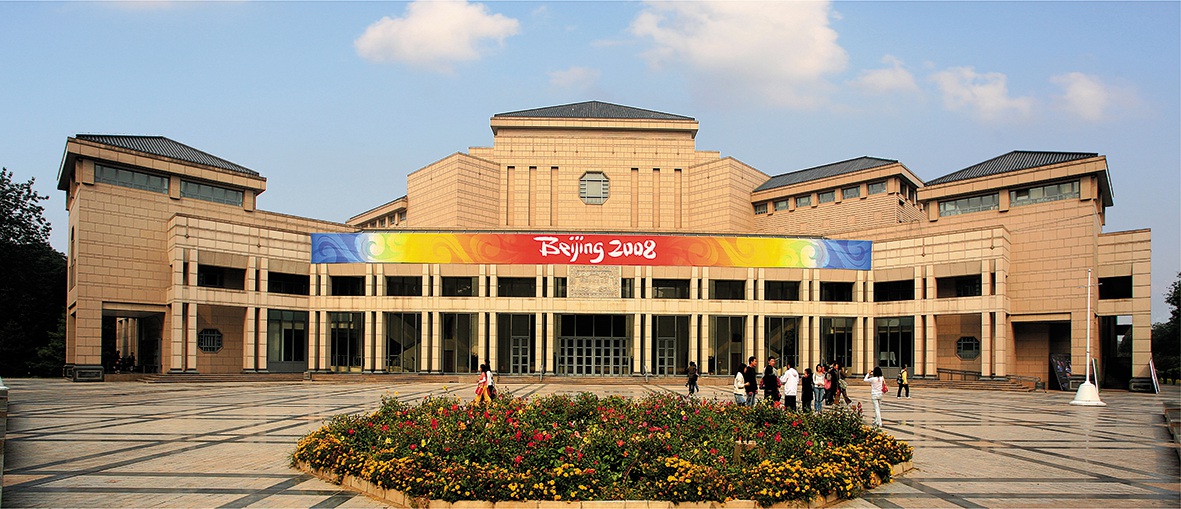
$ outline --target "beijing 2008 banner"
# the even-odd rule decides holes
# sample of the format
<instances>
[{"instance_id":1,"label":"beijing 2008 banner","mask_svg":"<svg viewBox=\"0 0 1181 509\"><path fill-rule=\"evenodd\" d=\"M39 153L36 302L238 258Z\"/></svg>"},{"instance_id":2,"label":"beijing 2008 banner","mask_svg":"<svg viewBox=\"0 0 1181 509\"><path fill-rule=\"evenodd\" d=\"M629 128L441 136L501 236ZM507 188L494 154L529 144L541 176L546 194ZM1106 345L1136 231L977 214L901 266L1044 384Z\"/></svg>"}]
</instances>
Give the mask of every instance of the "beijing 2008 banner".
<instances>
[{"instance_id":1,"label":"beijing 2008 banner","mask_svg":"<svg viewBox=\"0 0 1181 509\"><path fill-rule=\"evenodd\" d=\"M532 264L593 265L809 268L868 270L872 268L872 241L742 236L726 237L704 236L582 234L560 233L493 233L366 232L341 234L327 233L312 233L312 263Z\"/></svg>"}]
</instances>

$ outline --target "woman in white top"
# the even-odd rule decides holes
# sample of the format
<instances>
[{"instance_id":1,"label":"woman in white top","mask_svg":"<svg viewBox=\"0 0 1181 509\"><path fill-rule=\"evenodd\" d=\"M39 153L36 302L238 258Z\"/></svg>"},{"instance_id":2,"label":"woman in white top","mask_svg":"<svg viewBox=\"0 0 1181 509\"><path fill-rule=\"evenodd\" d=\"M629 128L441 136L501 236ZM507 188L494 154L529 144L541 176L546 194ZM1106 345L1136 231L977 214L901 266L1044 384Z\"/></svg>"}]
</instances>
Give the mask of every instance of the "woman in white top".
<instances>
[{"instance_id":1,"label":"woman in white top","mask_svg":"<svg viewBox=\"0 0 1181 509\"><path fill-rule=\"evenodd\" d=\"M882 424L880 405L884 392L885 383L882 372L880 367L875 367L872 372L865 375L864 381L870 382L871 388L871 399L873 403L874 411L874 418L873 425L880 428Z\"/></svg>"},{"instance_id":2,"label":"woman in white top","mask_svg":"<svg viewBox=\"0 0 1181 509\"><path fill-rule=\"evenodd\" d=\"M746 403L747 394L746 391L745 378L743 375L743 371L740 369L736 374L733 383L733 388L735 403L741 405Z\"/></svg>"}]
</instances>

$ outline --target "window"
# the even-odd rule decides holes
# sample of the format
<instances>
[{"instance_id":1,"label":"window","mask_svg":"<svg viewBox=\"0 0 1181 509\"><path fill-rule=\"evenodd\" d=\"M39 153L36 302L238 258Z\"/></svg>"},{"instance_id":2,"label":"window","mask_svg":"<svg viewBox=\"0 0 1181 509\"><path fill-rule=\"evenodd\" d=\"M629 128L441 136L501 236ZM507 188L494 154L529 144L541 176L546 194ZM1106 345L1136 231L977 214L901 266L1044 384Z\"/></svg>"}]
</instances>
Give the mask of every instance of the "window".
<instances>
[{"instance_id":1,"label":"window","mask_svg":"<svg viewBox=\"0 0 1181 509\"><path fill-rule=\"evenodd\" d=\"M268 315L267 336L268 361L283 362L306 362L308 312L270 309ZM303 277L306 285L307 277Z\"/></svg>"},{"instance_id":2,"label":"window","mask_svg":"<svg viewBox=\"0 0 1181 509\"><path fill-rule=\"evenodd\" d=\"M947 278L937 278L937 298L969 297L982 296L982 278L978 275Z\"/></svg>"},{"instance_id":3,"label":"window","mask_svg":"<svg viewBox=\"0 0 1181 509\"><path fill-rule=\"evenodd\" d=\"M422 296L422 276L386 276L386 294L389 296Z\"/></svg>"},{"instance_id":4,"label":"window","mask_svg":"<svg viewBox=\"0 0 1181 509\"><path fill-rule=\"evenodd\" d=\"M776 211L788 209L789 205L789 202L786 198L782 200L778 200L774 202L774 210Z\"/></svg>"},{"instance_id":5,"label":"window","mask_svg":"<svg viewBox=\"0 0 1181 509\"><path fill-rule=\"evenodd\" d=\"M913 280L903 280L899 281L892 281L874 282L874 302L884 302L895 301L914 300L915 296L915 284Z\"/></svg>"},{"instance_id":6,"label":"window","mask_svg":"<svg viewBox=\"0 0 1181 509\"><path fill-rule=\"evenodd\" d=\"M365 287L364 276L330 276L330 295L337 296L361 296L365 295Z\"/></svg>"},{"instance_id":7,"label":"window","mask_svg":"<svg viewBox=\"0 0 1181 509\"><path fill-rule=\"evenodd\" d=\"M764 281L764 300L775 301L799 301L799 291L800 283L796 281Z\"/></svg>"},{"instance_id":8,"label":"window","mask_svg":"<svg viewBox=\"0 0 1181 509\"><path fill-rule=\"evenodd\" d=\"M939 213L940 217L990 210L997 210L999 207L999 199L997 193L991 194L969 197L946 201L939 201Z\"/></svg>"},{"instance_id":9,"label":"window","mask_svg":"<svg viewBox=\"0 0 1181 509\"><path fill-rule=\"evenodd\" d=\"M580 179L580 196L586 204L602 204L609 198L609 180L603 172L585 172Z\"/></svg>"},{"instance_id":10,"label":"window","mask_svg":"<svg viewBox=\"0 0 1181 509\"><path fill-rule=\"evenodd\" d=\"M653 298L668 299L689 299L689 280L681 279L652 279L653 289Z\"/></svg>"},{"instance_id":11,"label":"window","mask_svg":"<svg viewBox=\"0 0 1181 509\"><path fill-rule=\"evenodd\" d=\"M500 297L536 297L536 282L535 278L529 277L499 277L497 281L497 295Z\"/></svg>"},{"instance_id":12,"label":"window","mask_svg":"<svg viewBox=\"0 0 1181 509\"><path fill-rule=\"evenodd\" d=\"M635 295L634 288L635 279L631 278L621 278L621 298L634 298Z\"/></svg>"},{"instance_id":13,"label":"window","mask_svg":"<svg viewBox=\"0 0 1181 509\"><path fill-rule=\"evenodd\" d=\"M473 277L442 277L442 296L446 297L467 296L475 296L474 290L475 282Z\"/></svg>"},{"instance_id":14,"label":"window","mask_svg":"<svg viewBox=\"0 0 1181 509\"><path fill-rule=\"evenodd\" d=\"M835 191L826 191L824 192L818 193L818 203L829 203L835 201Z\"/></svg>"},{"instance_id":15,"label":"window","mask_svg":"<svg viewBox=\"0 0 1181 509\"><path fill-rule=\"evenodd\" d=\"M850 282L820 282L821 301L832 302L853 302L853 289L854 283Z\"/></svg>"},{"instance_id":16,"label":"window","mask_svg":"<svg viewBox=\"0 0 1181 509\"><path fill-rule=\"evenodd\" d=\"M422 349L421 345L422 339L421 314L414 312L405 313L399 312L385 312L386 336L386 370L390 372L417 372L419 368L419 360Z\"/></svg>"},{"instance_id":17,"label":"window","mask_svg":"<svg viewBox=\"0 0 1181 509\"><path fill-rule=\"evenodd\" d=\"M842 188L842 199L849 199L856 198L860 197L860 186Z\"/></svg>"},{"instance_id":18,"label":"window","mask_svg":"<svg viewBox=\"0 0 1181 509\"><path fill-rule=\"evenodd\" d=\"M1118 277L1099 278L1098 297L1101 300L1118 299L1128 299L1133 297L1133 280L1132 276L1120 276Z\"/></svg>"},{"instance_id":19,"label":"window","mask_svg":"<svg viewBox=\"0 0 1181 509\"><path fill-rule=\"evenodd\" d=\"M400 211L396 214L397 220L398 224L406 222L407 217L407 212L403 210L404 211Z\"/></svg>"},{"instance_id":20,"label":"window","mask_svg":"<svg viewBox=\"0 0 1181 509\"><path fill-rule=\"evenodd\" d=\"M754 214L759 215L767 214L768 210L767 203L763 203L755 204L754 207Z\"/></svg>"},{"instance_id":21,"label":"window","mask_svg":"<svg viewBox=\"0 0 1181 509\"><path fill-rule=\"evenodd\" d=\"M268 272L268 278L267 291L271 293L278 293L296 295L309 295L309 276L274 272Z\"/></svg>"},{"instance_id":22,"label":"window","mask_svg":"<svg viewBox=\"0 0 1181 509\"><path fill-rule=\"evenodd\" d=\"M838 362L843 367L848 367L852 361L853 345L853 330L856 322L856 318L835 318L821 317L821 338L820 345L822 362Z\"/></svg>"},{"instance_id":23,"label":"window","mask_svg":"<svg viewBox=\"0 0 1181 509\"><path fill-rule=\"evenodd\" d=\"M878 182L872 182L867 185L867 193L870 195L885 193L887 188L886 181L882 181Z\"/></svg>"},{"instance_id":24,"label":"window","mask_svg":"<svg viewBox=\"0 0 1181 509\"><path fill-rule=\"evenodd\" d=\"M707 362L704 367L706 372L723 376L732 376L747 363L743 348L746 326L746 316L709 316L710 336L706 345Z\"/></svg>"},{"instance_id":25,"label":"window","mask_svg":"<svg viewBox=\"0 0 1181 509\"><path fill-rule=\"evenodd\" d=\"M209 265L203 265L199 264L197 274L197 286L213 288L220 288L236 290L245 290L245 269L240 269L228 268Z\"/></svg>"},{"instance_id":26,"label":"window","mask_svg":"<svg viewBox=\"0 0 1181 509\"><path fill-rule=\"evenodd\" d=\"M95 164L95 173L94 177L96 182L149 191L165 194L169 193L169 178L126 169Z\"/></svg>"},{"instance_id":27,"label":"window","mask_svg":"<svg viewBox=\"0 0 1181 509\"><path fill-rule=\"evenodd\" d=\"M364 320L364 313L358 312L329 312L329 347L330 353L329 366L336 371L348 371L359 370L362 366L363 360L362 339L365 335Z\"/></svg>"},{"instance_id":28,"label":"window","mask_svg":"<svg viewBox=\"0 0 1181 509\"><path fill-rule=\"evenodd\" d=\"M877 365L881 367L899 368L913 365L914 335L914 317L910 316L902 317L880 318L875 319L877 338Z\"/></svg>"},{"instance_id":29,"label":"window","mask_svg":"<svg viewBox=\"0 0 1181 509\"><path fill-rule=\"evenodd\" d=\"M216 353L222 349L223 345L223 337L221 332L216 329L203 329L198 333L197 340L197 346L202 352L209 353Z\"/></svg>"},{"instance_id":30,"label":"window","mask_svg":"<svg viewBox=\"0 0 1181 509\"><path fill-rule=\"evenodd\" d=\"M1011 206L1019 206L1066 199L1076 199L1080 197L1079 185L1079 181L1074 181L1047 185L1025 189L1010 191L1010 200Z\"/></svg>"},{"instance_id":31,"label":"window","mask_svg":"<svg viewBox=\"0 0 1181 509\"><path fill-rule=\"evenodd\" d=\"M181 198L193 198L213 202L226 204L230 205L241 206L243 202L243 192L239 190L235 190L206 184L187 181L181 181Z\"/></svg>"},{"instance_id":32,"label":"window","mask_svg":"<svg viewBox=\"0 0 1181 509\"><path fill-rule=\"evenodd\" d=\"M972 337L960 337L956 343L956 356L962 360L973 360L980 356L981 350L981 345L979 339Z\"/></svg>"},{"instance_id":33,"label":"window","mask_svg":"<svg viewBox=\"0 0 1181 509\"><path fill-rule=\"evenodd\" d=\"M769 316L764 319L765 350L768 357L772 356L781 360L780 365L786 367L788 362L793 366L798 366L798 331L799 317L785 317ZM803 371L804 367L800 366L798 370Z\"/></svg>"},{"instance_id":34,"label":"window","mask_svg":"<svg viewBox=\"0 0 1181 509\"><path fill-rule=\"evenodd\" d=\"M568 279L565 277L554 277L554 298L566 298L568 294Z\"/></svg>"},{"instance_id":35,"label":"window","mask_svg":"<svg viewBox=\"0 0 1181 509\"><path fill-rule=\"evenodd\" d=\"M798 208L811 206L811 195L806 195L804 196L799 196L795 197L796 208Z\"/></svg>"},{"instance_id":36,"label":"window","mask_svg":"<svg viewBox=\"0 0 1181 509\"><path fill-rule=\"evenodd\" d=\"M745 300L745 280L709 280L710 292L710 299L719 300Z\"/></svg>"}]
</instances>

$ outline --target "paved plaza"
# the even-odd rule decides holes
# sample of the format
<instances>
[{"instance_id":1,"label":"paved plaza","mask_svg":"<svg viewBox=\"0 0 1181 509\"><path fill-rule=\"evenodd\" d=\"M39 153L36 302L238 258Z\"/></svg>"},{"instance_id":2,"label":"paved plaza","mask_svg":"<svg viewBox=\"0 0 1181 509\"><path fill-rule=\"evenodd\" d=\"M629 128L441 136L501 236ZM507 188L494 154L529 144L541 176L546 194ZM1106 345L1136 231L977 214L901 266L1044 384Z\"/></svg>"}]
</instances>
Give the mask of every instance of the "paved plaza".
<instances>
[{"instance_id":1,"label":"paved plaza","mask_svg":"<svg viewBox=\"0 0 1181 509\"><path fill-rule=\"evenodd\" d=\"M473 385L294 382L149 384L130 382L84 384L56 380L4 379L10 393L2 507L223 508L267 507L302 508L377 508L383 504L295 471L287 465L297 439L333 414L373 411L386 394L410 401L430 395L454 394L470 400ZM1181 480L1177 455L1162 418L1161 401L1181 398L1176 386L1161 395L1103 391L1104 408L1070 406L1073 393L1002 393L913 387L913 399L886 398L882 414L888 431L915 446L915 470L891 483L837 506L845 508L947 507L990 508L1043 507L1181 507ZM684 389L679 385L595 386L589 378L586 385L505 385L518 396L585 390L632 396ZM702 386L703 397L729 399L728 386ZM854 387L853 397L868 404L867 387Z\"/></svg>"}]
</instances>

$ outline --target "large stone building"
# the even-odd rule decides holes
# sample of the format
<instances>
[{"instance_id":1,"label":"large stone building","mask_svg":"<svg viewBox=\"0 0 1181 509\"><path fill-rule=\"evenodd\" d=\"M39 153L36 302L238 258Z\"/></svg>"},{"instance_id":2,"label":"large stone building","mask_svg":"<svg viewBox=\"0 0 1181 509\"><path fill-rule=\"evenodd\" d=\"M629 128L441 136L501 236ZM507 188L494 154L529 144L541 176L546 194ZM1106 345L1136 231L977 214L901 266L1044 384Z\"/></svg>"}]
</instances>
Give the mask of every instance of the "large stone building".
<instances>
[{"instance_id":1,"label":"large stone building","mask_svg":"<svg viewBox=\"0 0 1181 509\"><path fill-rule=\"evenodd\" d=\"M899 161L866 156L774 176L694 144L699 125L694 118L598 102L587 102L493 115L493 145L450 155L407 176L407 195L338 223L263 211L256 204L267 183L259 173L163 137L80 135L68 139L58 179L70 210L66 373L76 380L99 379L125 356L135 354L134 369L167 373L282 373L287 372L468 373L485 361L501 374L610 375L676 375L694 360L705 372L728 375L750 355L784 357L801 366L837 359L858 374L880 364L891 374L905 364L920 378L955 371L985 378L1036 377L1057 386L1054 362L1084 366L1089 334L1103 387L1143 387L1150 374L1150 231L1102 232L1113 197L1106 158L1100 154L1014 151L926 182Z\"/></svg>"}]
</instances>

